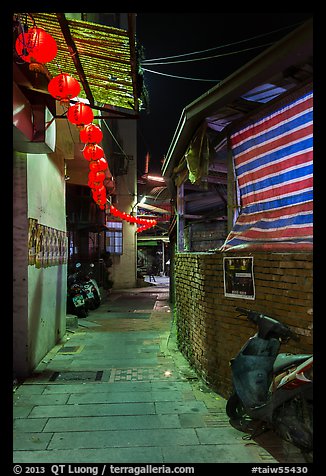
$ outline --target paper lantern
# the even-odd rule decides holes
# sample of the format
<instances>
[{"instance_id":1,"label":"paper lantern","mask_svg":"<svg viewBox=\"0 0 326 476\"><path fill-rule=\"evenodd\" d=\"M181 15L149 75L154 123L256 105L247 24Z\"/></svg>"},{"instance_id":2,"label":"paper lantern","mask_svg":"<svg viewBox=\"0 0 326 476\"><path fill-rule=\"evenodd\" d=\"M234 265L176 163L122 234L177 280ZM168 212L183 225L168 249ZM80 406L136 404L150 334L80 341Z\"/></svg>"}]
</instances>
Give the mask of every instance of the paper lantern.
<instances>
[{"instance_id":1,"label":"paper lantern","mask_svg":"<svg viewBox=\"0 0 326 476\"><path fill-rule=\"evenodd\" d=\"M105 173L102 171L95 172L91 171L88 175L89 183L93 184L96 186L100 184L103 185L103 181L105 180ZM92 186L91 188L93 188Z\"/></svg>"},{"instance_id":2,"label":"paper lantern","mask_svg":"<svg viewBox=\"0 0 326 476\"><path fill-rule=\"evenodd\" d=\"M53 37L44 30L44 29L36 27L31 27L27 33L21 33L16 40L15 47L18 54L25 62L34 63L34 62L41 63L46 63L52 61L55 57L57 53L57 47L56 42Z\"/></svg>"},{"instance_id":3,"label":"paper lantern","mask_svg":"<svg viewBox=\"0 0 326 476\"><path fill-rule=\"evenodd\" d=\"M80 138L81 142L88 144L97 144L101 142L103 138L103 134L100 128L94 124L89 124L84 127L84 128L80 133Z\"/></svg>"},{"instance_id":4,"label":"paper lantern","mask_svg":"<svg viewBox=\"0 0 326 476\"><path fill-rule=\"evenodd\" d=\"M104 157L104 152L103 148L96 144L87 144L83 150L83 156L84 156L86 160L91 161L91 160L95 161L100 159L100 158Z\"/></svg>"},{"instance_id":5,"label":"paper lantern","mask_svg":"<svg viewBox=\"0 0 326 476\"><path fill-rule=\"evenodd\" d=\"M104 157L101 157L101 158L95 161L90 161L89 165L89 169L93 171L103 171L107 169L108 167L107 161L106 161Z\"/></svg>"},{"instance_id":6,"label":"paper lantern","mask_svg":"<svg viewBox=\"0 0 326 476\"><path fill-rule=\"evenodd\" d=\"M66 73L62 73L57 76L51 79L48 85L48 91L53 97L61 102L66 103L71 99L76 97L80 92L80 87L79 83L76 79Z\"/></svg>"},{"instance_id":7,"label":"paper lantern","mask_svg":"<svg viewBox=\"0 0 326 476\"><path fill-rule=\"evenodd\" d=\"M92 110L89 106L81 102L79 102L71 106L70 106L67 113L67 117L69 121L77 126L82 127L88 124L89 124L93 121L94 117Z\"/></svg>"},{"instance_id":8,"label":"paper lantern","mask_svg":"<svg viewBox=\"0 0 326 476\"><path fill-rule=\"evenodd\" d=\"M105 186L102 185L102 186L96 189L92 190L92 194L94 201L98 204L105 204L106 202L106 190Z\"/></svg>"}]
</instances>

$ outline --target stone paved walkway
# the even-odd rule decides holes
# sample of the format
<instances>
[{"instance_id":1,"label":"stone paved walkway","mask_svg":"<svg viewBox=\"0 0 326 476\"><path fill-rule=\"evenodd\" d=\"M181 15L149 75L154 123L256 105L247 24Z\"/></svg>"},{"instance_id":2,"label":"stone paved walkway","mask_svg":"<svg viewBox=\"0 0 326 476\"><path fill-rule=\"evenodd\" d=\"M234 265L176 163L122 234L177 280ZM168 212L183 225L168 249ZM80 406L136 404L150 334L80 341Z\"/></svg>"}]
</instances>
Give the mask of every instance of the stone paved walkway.
<instances>
[{"instance_id":1,"label":"stone paved walkway","mask_svg":"<svg viewBox=\"0 0 326 476\"><path fill-rule=\"evenodd\" d=\"M244 463L304 462L299 452L269 433L255 440L244 440L241 432L231 426L225 413L225 399L213 392L200 380L177 349L173 319L168 300L168 288L165 282L143 288L116 291L85 319L81 319L77 328L68 330L64 342L57 345L42 361L32 376L16 387L14 394L14 426L13 461L19 463Z\"/></svg>"}]
</instances>

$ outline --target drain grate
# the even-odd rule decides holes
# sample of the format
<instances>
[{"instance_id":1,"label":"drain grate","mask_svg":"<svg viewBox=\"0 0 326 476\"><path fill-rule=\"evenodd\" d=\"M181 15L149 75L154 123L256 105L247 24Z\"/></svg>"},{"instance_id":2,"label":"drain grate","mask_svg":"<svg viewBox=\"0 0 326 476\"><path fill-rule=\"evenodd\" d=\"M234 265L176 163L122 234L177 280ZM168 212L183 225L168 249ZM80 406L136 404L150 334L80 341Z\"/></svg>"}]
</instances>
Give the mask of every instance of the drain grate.
<instances>
[{"instance_id":1,"label":"drain grate","mask_svg":"<svg viewBox=\"0 0 326 476\"><path fill-rule=\"evenodd\" d=\"M50 382L56 382L61 381L65 382L70 381L68 382L77 381L101 381L103 375L103 371L63 371L61 372L54 372L49 379Z\"/></svg>"}]
</instances>

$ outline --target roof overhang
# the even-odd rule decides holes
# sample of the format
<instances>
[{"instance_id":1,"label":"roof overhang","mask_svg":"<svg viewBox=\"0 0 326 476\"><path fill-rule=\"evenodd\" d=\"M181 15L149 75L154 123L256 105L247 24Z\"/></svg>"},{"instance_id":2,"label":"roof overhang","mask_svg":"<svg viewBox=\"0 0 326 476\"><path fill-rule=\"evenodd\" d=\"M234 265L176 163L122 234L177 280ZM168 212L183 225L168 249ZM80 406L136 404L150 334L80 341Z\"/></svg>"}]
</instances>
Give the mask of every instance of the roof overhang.
<instances>
[{"instance_id":1,"label":"roof overhang","mask_svg":"<svg viewBox=\"0 0 326 476\"><path fill-rule=\"evenodd\" d=\"M285 71L312 58L313 50L312 19L304 24L246 64L184 108L162 167L162 174L169 182L172 175L173 169L186 152L190 142L201 123L213 116L217 116L219 112L230 105L237 99L243 97L258 86L272 81L274 77L282 78ZM228 123L239 120L239 114L229 118Z\"/></svg>"}]
</instances>

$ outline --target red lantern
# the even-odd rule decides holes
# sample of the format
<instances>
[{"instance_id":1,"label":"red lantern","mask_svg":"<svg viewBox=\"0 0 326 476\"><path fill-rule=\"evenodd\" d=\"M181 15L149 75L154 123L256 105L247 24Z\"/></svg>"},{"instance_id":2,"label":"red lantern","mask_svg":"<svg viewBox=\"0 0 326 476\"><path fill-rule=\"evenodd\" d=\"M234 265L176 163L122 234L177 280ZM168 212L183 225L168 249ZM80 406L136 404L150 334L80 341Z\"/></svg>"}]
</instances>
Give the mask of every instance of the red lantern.
<instances>
[{"instance_id":1,"label":"red lantern","mask_svg":"<svg viewBox=\"0 0 326 476\"><path fill-rule=\"evenodd\" d=\"M84 127L84 128L80 133L80 138L81 142L89 144L99 143L101 142L103 138L103 134L100 128L94 124L89 124Z\"/></svg>"},{"instance_id":2,"label":"red lantern","mask_svg":"<svg viewBox=\"0 0 326 476\"><path fill-rule=\"evenodd\" d=\"M38 63L46 63L52 61L55 57L57 53L57 47L56 42L53 37L44 30L44 29L36 27L31 27L27 33L21 33L17 38L15 45L16 50L19 56L25 61L31 63L37 62Z\"/></svg>"},{"instance_id":3,"label":"red lantern","mask_svg":"<svg viewBox=\"0 0 326 476\"><path fill-rule=\"evenodd\" d=\"M89 166L90 170L93 171L103 171L107 169L108 167L108 165L104 157L101 157L101 158L95 161L90 161Z\"/></svg>"},{"instance_id":4,"label":"red lantern","mask_svg":"<svg viewBox=\"0 0 326 476\"><path fill-rule=\"evenodd\" d=\"M106 201L106 190L105 186L102 185L102 186L96 189L92 190L92 194L94 201L95 201L99 204L104 204Z\"/></svg>"},{"instance_id":5,"label":"red lantern","mask_svg":"<svg viewBox=\"0 0 326 476\"><path fill-rule=\"evenodd\" d=\"M66 73L62 73L57 76L51 79L48 85L48 91L53 97L61 102L69 102L69 100L76 97L80 92L80 87L79 83L76 79Z\"/></svg>"},{"instance_id":6,"label":"red lantern","mask_svg":"<svg viewBox=\"0 0 326 476\"><path fill-rule=\"evenodd\" d=\"M97 185L99 184L103 185L103 182L105 178L105 173L102 171L94 172L92 171L88 173L89 183L93 184L94 185L98 188ZM92 186L91 188L93 188Z\"/></svg>"},{"instance_id":7,"label":"red lantern","mask_svg":"<svg viewBox=\"0 0 326 476\"><path fill-rule=\"evenodd\" d=\"M87 144L84 149L83 152L83 156L84 156L86 160L90 161L91 160L95 161L103 157L104 157L104 152L103 148L96 144Z\"/></svg>"},{"instance_id":8,"label":"red lantern","mask_svg":"<svg viewBox=\"0 0 326 476\"><path fill-rule=\"evenodd\" d=\"M70 122L80 127L82 127L86 125L91 123L93 121L94 117L92 110L89 106L81 102L79 102L71 106L70 106L67 113L67 117Z\"/></svg>"}]
</instances>

